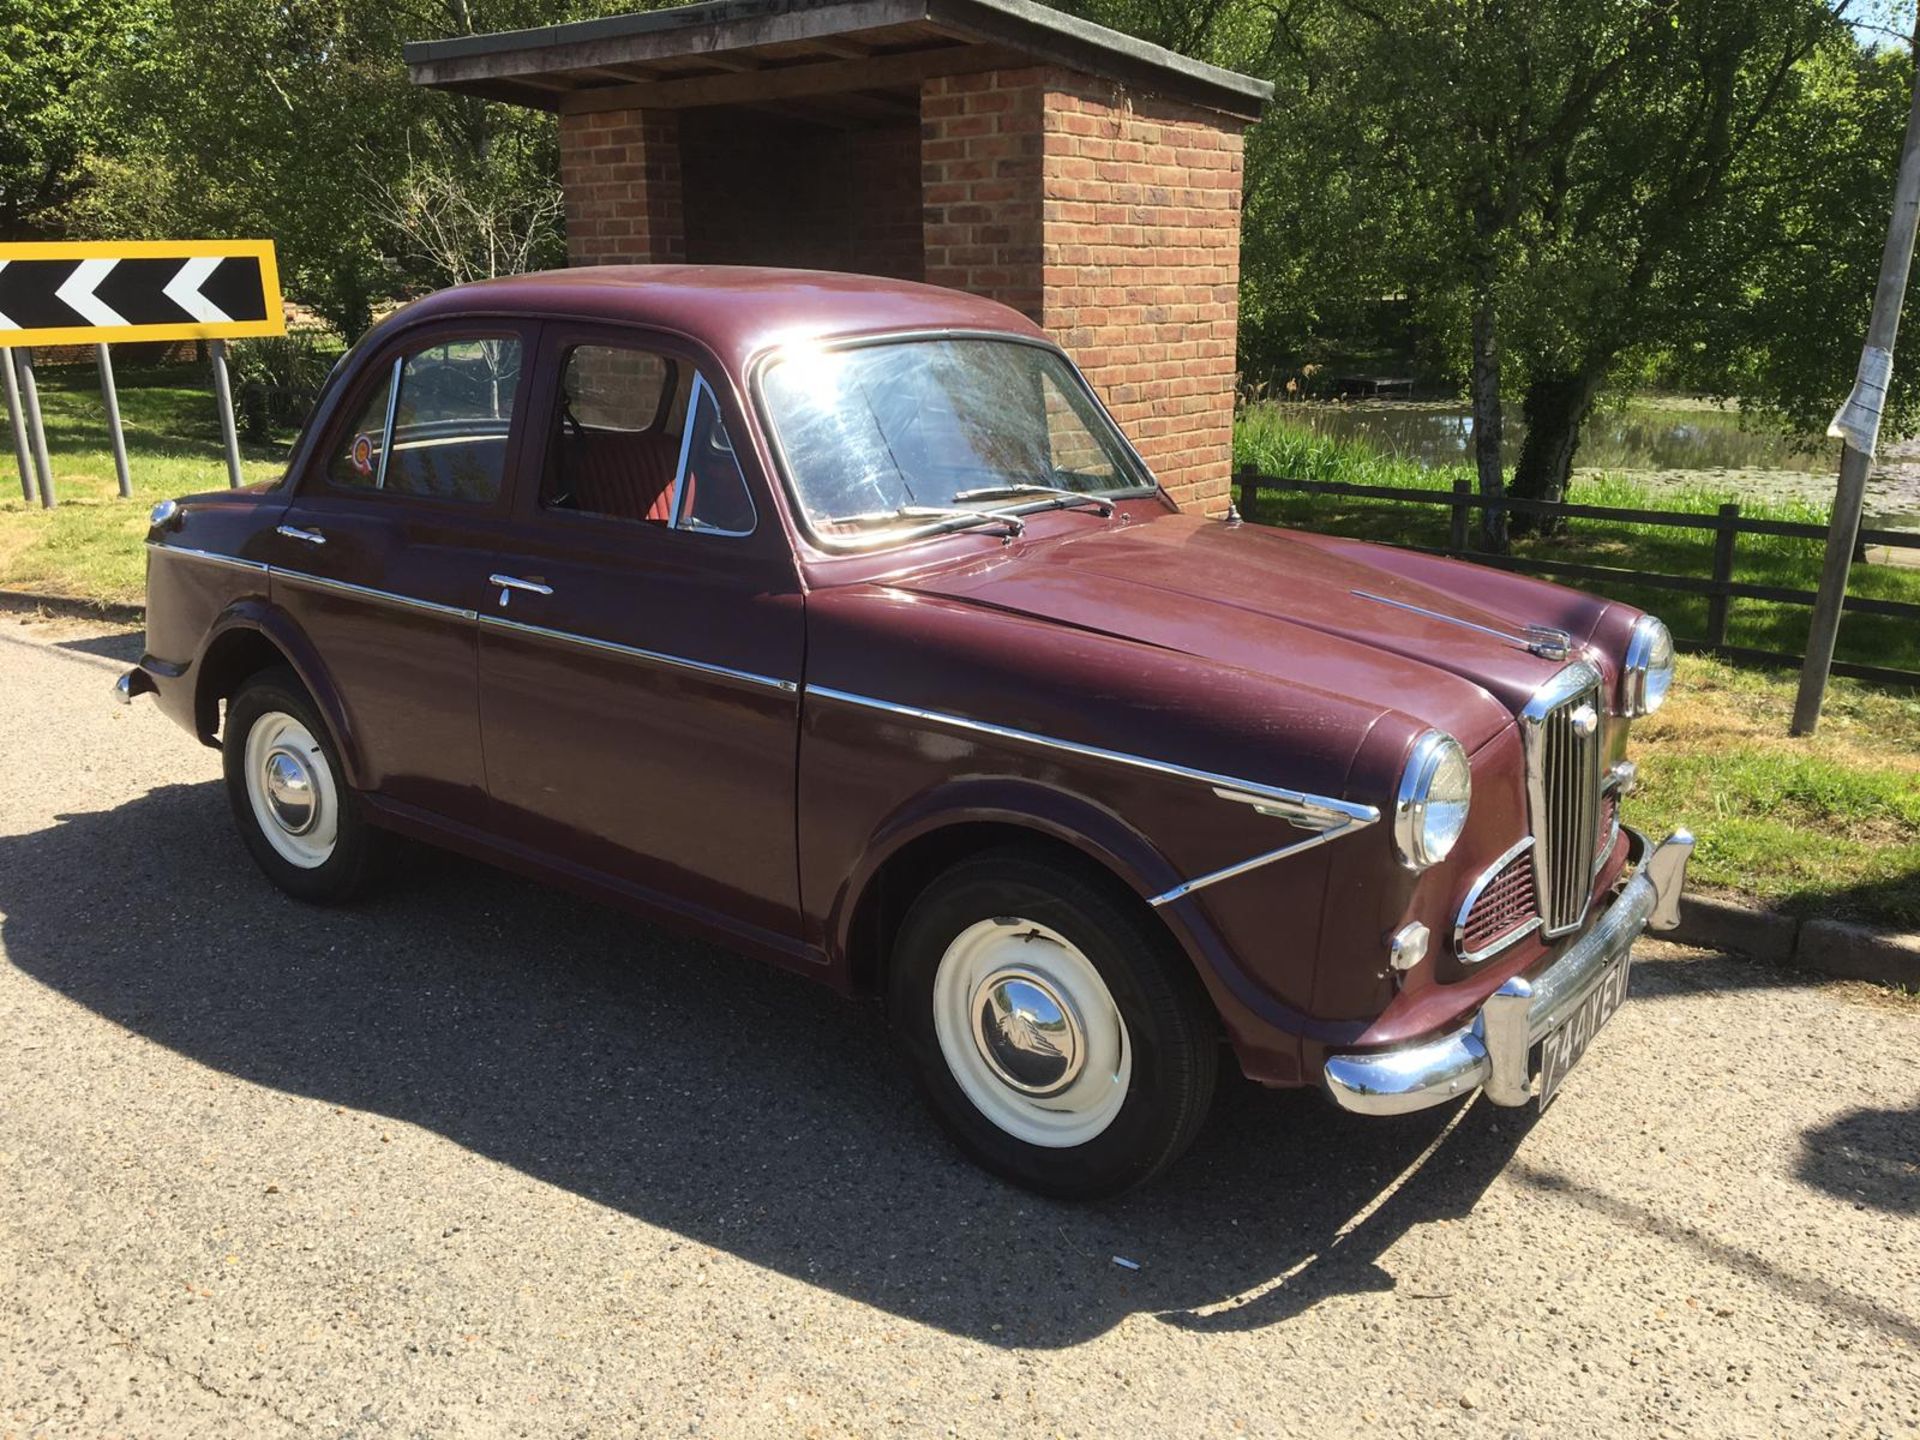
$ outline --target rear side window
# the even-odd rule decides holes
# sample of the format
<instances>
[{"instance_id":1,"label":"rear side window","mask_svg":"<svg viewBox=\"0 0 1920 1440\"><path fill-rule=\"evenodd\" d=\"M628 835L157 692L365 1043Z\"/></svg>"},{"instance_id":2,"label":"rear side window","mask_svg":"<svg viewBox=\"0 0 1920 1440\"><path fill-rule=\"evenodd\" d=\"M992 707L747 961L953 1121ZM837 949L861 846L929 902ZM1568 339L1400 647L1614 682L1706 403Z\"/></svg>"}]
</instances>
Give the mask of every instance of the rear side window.
<instances>
[{"instance_id":1,"label":"rear side window","mask_svg":"<svg viewBox=\"0 0 1920 1440\"><path fill-rule=\"evenodd\" d=\"M522 348L518 339L503 337L448 341L410 353L391 370L387 385L376 388L328 464L328 479L333 485L442 500L489 504L499 497L504 476L509 428L521 377Z\"/></svg>"},{"instance_id":2,"label":"rear side window","mask_svg":"<svg viewBox=\"0 0 1920 1440\"><path fill-rule=\"evenodd\" d=\"M545 509L711 534L746 535L755 527L755 511L711 386L691 363L640 347L583 344L568 351L560 369L556 417L539 499Z\"/></svg>"}]
</instances>

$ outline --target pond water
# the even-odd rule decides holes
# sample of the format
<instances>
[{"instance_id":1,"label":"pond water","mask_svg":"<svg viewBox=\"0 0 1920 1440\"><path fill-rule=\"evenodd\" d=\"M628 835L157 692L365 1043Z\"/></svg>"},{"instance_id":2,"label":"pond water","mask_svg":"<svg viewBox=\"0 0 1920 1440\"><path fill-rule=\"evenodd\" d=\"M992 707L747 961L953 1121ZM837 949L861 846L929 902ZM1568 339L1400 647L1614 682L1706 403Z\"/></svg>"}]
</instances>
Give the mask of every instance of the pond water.
<instances>
[{"instance_id":1,"label":"pond water","mask_svg":"<svg viewBox=\"0 0 1920 1440\"><path fill-rule=\"evenodd\" d=\"M1793 438L1760 426L1744 428L1738 410L1690 400L1637 399L1624 406L1600 410L1588 423L1576 458L1578 471L1630 474L1656 490L1707 487L1754 498L1806 500L1823 507L1831 503L1839 458L1839 443L1819 438ZM1300 402L1284 406L1289 418L1331 438L1363 440L1377 448L1437 466L1469 460L1473 418L1462 405L1441 402L1361 401L1336 403ZM1890 528L1920 528L1920 439L1885 441L1868 487L1866 523ZM1509 463L1516 459L1524 429L1510 418L1503 448Z\"/></svg>"}]
</instances>

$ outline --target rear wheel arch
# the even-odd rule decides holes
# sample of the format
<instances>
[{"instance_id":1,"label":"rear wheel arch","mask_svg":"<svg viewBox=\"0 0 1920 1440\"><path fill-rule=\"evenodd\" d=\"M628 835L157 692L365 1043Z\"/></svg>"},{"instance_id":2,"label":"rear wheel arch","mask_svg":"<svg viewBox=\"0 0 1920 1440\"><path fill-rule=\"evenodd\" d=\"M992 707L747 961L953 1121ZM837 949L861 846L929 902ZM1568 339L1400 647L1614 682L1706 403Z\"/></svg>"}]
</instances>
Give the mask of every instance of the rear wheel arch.
<instances>
[{"instance_id":1,"label":"rear wheel arch","mask_svg":"<svg viewBox=\"0 0 1920 1440\"><path fill-rule=\"evenodd\" d=\"M213 632L196 665L195 731L209 746L219 743L223 707L250 678L265 671L284 668L292 672L316 707L341 758L347 783L359 789L362 780L352 729L315 651L291 624L271 611L228 614Z\"/></svg>"}]
</instances>

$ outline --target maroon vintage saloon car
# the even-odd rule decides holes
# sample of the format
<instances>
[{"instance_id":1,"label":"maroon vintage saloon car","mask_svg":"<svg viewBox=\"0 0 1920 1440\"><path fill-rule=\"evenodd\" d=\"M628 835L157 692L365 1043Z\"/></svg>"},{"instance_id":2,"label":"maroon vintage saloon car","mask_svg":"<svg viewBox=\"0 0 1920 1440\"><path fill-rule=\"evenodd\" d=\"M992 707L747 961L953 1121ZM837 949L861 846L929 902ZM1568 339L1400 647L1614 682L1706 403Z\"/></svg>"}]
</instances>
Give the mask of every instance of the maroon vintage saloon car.
<instances>
[{"instance_id":1,"label":"maroon vintage saloon car","mask_svg":"<svg viewBox=\"0 0 1920 1440\"><path fill-rule=\"evenodd\" d=\"M147 654L120 683L222 751L235 820L259 867L295 897L337 900L380 876L386 831L424 839L583 891L885 1002L934 1110L968 1154L1006 1177L1055 1195L1096 1196L1146 1181L1182 1153L1206 1114L1223 1046L1255 1082L1315 1087L1362 1115L1401 1113L1482 1090L1497 1105L1543 1104L1625 994L1632 941L1674 923L1692 839L1682 831L1656 846L1618 822L1628 726L1668 693L1674 648L1661 622L1617 603L1445 559L1179 512L1062 351L1013 310L956 292L870 278L753 268L585 268L461 287L415 303L374 328L337 368L282 482L160 504L150 531Z\"/></svg>"}]
</instances>

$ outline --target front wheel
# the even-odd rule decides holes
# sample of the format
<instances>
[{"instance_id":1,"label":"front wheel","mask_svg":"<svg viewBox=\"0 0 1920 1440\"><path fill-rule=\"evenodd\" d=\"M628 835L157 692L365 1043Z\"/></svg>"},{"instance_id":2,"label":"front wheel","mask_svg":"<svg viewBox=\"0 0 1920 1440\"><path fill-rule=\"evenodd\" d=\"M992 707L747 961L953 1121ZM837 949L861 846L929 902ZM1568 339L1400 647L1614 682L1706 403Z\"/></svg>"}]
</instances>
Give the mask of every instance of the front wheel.
<instances>
[{"instance_id":1,"label":"front wheel","mask_svg":"<svg viewBox=\"0 0 1920 1440\"><path fill-rule=\"evenodd\" d=\"M1041 852L1014 846L965 861L935 881L916 901L900 931L891 966L889 1009L934 1110L961 1147L981 1165L1035 1191L1068 1198L1094 1198L1136 1187L1158 1175L1186 1149L1205 1117L1217 1073L1218 1029L1200 986L1154 920L1104 876Z\"/></svg>"},{"instance_id":2,"label":"front wheel","mask_svg":"<svg viewBox=\"0 0 1920 1440\"><path fill-rule=\"evenodd\" d=\"M229 701L222 741L224 771L231 807L244 843L260 868L279 887L298 898L315 901L342 900L359 890L367 877L373 837L352 792L344 785L339 757L311 699L291 670L273 669L248 678Z\"/></svg>"}]
</instances>

